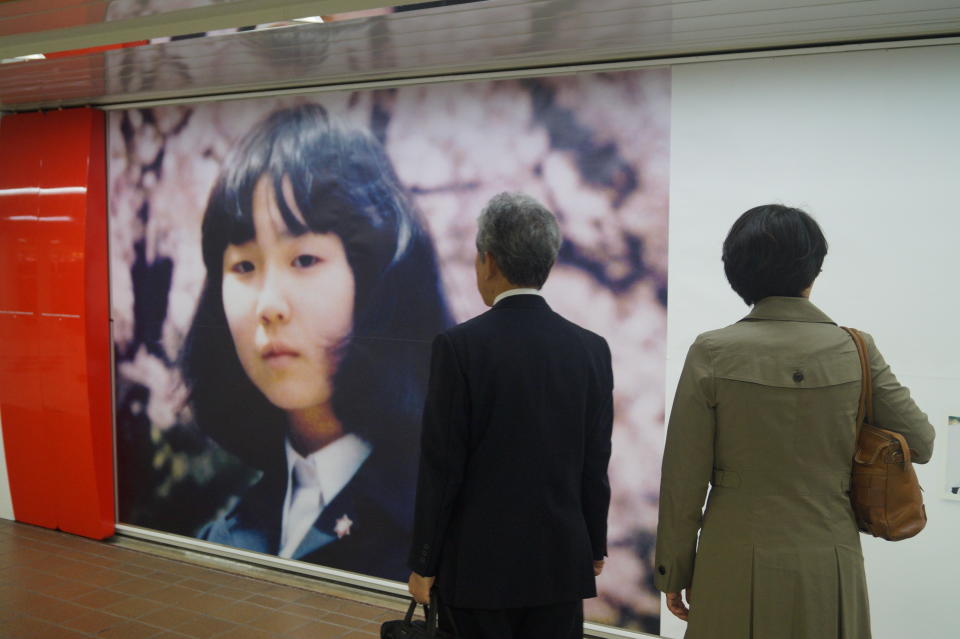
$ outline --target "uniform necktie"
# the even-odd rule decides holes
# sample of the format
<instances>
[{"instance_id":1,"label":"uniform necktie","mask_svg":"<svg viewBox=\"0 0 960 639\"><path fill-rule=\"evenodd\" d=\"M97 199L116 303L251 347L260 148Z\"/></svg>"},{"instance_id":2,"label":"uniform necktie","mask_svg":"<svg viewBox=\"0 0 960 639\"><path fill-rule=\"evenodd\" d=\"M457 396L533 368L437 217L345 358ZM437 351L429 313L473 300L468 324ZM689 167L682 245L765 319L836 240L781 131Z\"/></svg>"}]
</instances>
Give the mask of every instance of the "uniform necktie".
<instances>
[{"instance_id":1,"label":"uniform necktie","mask_svg":"<svg viewBox=\"0 0 960 639\"><path fill-rule=\"evenodd\" d=\"M320 514L325 504L323 499L322 490L315 465L302 458L298 458L294 464L291 483L292 495L288 519L288 524L280 555L290 559Z\"/></svg>"}]
</instances>

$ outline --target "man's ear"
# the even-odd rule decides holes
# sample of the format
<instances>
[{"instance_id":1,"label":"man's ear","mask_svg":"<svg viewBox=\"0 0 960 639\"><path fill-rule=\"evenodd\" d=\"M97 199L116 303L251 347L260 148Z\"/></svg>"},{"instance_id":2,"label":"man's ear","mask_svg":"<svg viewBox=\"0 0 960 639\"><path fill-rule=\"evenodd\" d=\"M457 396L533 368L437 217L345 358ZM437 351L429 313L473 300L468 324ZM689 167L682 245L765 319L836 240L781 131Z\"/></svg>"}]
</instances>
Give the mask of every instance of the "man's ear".
<instances>
[{"instance_id":1,"label":"man's ear","mask_svg":"<svg viewBox=\"0 0 960 639\"><path fill-rule=\"evenodd\" d=\"M497 264L497 258L494 257L492 253L486 252L481 255L480 262L480 271L483 275L484 280L489 281L496 278L500 272L500 268Z\"/></svg>"},{"instance_id":2,"label":"man's ear","mask_svg":"<svg viewBox=\"0 0 960 639\"><path fill-rule=\"evenodd\" d=\"M501 273L495 257L491 253L487 252L484 255L483 263L485 268L485 277L489 280L494 279Z\"/></svg>"}]
</instances>

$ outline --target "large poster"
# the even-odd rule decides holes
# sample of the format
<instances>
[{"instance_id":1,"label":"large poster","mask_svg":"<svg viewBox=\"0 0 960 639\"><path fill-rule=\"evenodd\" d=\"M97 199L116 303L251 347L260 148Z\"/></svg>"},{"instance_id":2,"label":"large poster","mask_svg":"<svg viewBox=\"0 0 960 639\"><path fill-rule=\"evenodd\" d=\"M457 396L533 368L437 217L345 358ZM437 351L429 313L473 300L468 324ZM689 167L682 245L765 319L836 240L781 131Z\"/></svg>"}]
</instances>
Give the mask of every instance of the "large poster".
<instances>
[{"instance_id":1,"label":"large poster","mask_svg":"<svg viewBox=\"0 0 960 639\"><path fill-rule=\"evenodd\" d=\"M564 236L562 254L543 292L555 311L609 339L616 379L609 560L587 612L593 621L652 632L659 628L659 598L653 589L651 569L662 445L667 273L669 74L668 69L519 80L447 84L114 111L109 122L110 241L116 392L119 516L122 522L390 579L406 580L420 419L431 340L437 332L486 310L474 286L475 220L486 200L500 191L527 191L557 213Z\"/></svg>"}]
</instances>

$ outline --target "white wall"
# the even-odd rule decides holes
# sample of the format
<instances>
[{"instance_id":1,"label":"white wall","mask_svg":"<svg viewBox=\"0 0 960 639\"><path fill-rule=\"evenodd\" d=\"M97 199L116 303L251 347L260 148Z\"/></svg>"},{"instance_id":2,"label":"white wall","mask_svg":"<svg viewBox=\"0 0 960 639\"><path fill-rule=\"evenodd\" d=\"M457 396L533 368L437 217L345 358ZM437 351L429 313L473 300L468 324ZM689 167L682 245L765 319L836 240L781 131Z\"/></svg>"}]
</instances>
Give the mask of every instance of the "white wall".
<instances>
[{"instance_id":1,"label":"white wall","mask_svg":"<svg viewBox=\"0 0 960 639\"><path fill-rule=\"evenodd\" d=\"M804 208L820 221L831 248L812 300L838 322L871 331L885 357L938 429L938 448L930 465L916 467L925 487L929 527L916 539L895 543L863 538L875 639L960 637L960 617L955 586L960 576L960 502L941 499L945 471L947 415L960 415L960 125L960 46L945 46L732 61L676 66L673 71L667 390L670 402L686 349L697 333L734 322L748 311L726 284L720 260L720 244L736 216L755 205L774 201ZM663 635L682 637L682 624L663 608Z\"/></svg>"},{"instance_id":2,"label":"white wall","mask_svg":"<svg viewBox=\"0 0 960 639\"><path fill-rule=\"evenodd\" d=\"M2 415L0 415L0 518L14 520L14 514L11 495L9 485L2 432Z\"/></svg>"}]
</instances>

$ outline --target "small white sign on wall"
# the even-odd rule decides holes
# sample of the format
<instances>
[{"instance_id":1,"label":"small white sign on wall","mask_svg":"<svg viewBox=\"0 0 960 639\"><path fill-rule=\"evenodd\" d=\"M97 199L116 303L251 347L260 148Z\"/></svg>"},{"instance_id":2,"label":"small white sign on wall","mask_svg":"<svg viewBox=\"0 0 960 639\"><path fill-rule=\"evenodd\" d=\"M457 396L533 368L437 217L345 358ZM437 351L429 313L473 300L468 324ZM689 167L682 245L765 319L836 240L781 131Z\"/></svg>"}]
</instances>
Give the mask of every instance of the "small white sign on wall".
<instances>
[{"instance_id":1,"label":"small white sign on wall","mask_svg":"<svg viewBox=\"0 0 960 639\"><path fill-rule=\"evenodd\" d=\"M948 422L947 445L947 460L945 466L946 470L945 483L945 497L949 499L960 501L960 416L949 416L947 422Z\"/></svg>"}]
</instances>

